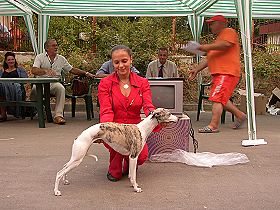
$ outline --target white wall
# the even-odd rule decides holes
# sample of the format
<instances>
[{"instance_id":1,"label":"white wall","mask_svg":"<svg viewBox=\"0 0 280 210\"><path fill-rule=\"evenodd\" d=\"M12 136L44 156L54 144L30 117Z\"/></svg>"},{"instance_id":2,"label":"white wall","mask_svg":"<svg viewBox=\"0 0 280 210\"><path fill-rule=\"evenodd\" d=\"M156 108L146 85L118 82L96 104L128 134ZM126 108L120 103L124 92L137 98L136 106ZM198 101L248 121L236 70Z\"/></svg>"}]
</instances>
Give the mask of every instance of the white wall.
<instances>
[{"instance_id":1,"label":"white wall","mask_svg":"<svg viewBox=\"0 0 280 210\"><path fill-rule=\"evenodd\" d=\"M267 41L268 47L267 47L269 52L274 51L280 51L280 33L275 33L271 34L268 34L268 39Z\"/></svg>"}]
</instances>

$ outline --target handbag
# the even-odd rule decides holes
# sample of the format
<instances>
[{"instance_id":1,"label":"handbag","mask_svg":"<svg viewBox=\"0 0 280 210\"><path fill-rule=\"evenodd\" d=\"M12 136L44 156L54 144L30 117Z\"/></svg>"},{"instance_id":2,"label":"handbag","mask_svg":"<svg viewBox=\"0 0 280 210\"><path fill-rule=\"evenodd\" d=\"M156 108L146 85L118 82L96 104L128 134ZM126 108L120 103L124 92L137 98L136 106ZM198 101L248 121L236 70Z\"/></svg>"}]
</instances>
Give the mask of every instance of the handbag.
<instances>
[{"instance_id":1,"label":"handbag","mask_svg":"<svg viewBox=\"0 0 280 210\"><path fill-rule=\"evenodd\" d=\"M74 77L72 81L72 85L71 90L72 88L73 95L78 96L80 96L88 93L89 89L89 86L87 78L83 77Z\"/></svg>"}]
</instances>

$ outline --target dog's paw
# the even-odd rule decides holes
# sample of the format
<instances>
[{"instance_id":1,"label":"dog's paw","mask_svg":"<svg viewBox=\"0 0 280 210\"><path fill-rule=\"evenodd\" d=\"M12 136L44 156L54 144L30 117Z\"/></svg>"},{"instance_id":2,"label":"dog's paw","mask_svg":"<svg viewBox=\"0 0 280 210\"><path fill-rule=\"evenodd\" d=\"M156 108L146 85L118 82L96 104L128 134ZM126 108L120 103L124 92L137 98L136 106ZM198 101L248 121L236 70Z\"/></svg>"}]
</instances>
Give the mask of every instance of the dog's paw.
<instances>
[{"instance_id":1,"label":"dog's paw","mask_svg":"<svg viewBox=\"0 0 280 210\"><path fill-rule=\"evenodd\" d=\"M63 183L65 185L69 185L71 183L67 180L64 180Z\"/></svg>"},{"instance_id":2,"label":"dog's paw","mask_svg":"<svg viewBox=\"0 0 280 210\"><path fill-rule=\"evenodd\" d=\"M57 196L61 196L61 192L58 190L54 192L54 195Z\"/></svg>"},{"instance_id":3,"label":"dog's paw","mask_svg":"<svg viewBox=\"0 0 280 210\"><path fill-rule=\"evenodd\" d=\"M139 193L143 191L142 190L140 187L134 187L135 192Z\"/></svg>"}]
</instances>

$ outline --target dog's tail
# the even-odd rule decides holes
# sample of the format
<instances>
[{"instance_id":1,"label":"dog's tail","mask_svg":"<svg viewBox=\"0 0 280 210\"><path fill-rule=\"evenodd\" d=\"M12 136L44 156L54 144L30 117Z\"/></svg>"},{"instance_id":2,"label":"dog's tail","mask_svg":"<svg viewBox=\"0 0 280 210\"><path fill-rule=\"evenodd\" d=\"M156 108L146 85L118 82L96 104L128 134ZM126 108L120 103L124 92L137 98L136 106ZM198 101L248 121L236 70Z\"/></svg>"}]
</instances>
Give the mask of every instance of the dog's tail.
<instances>
[{"instance_id":1,"label":"dog's tail","mask_svg":"<svg viewBox=\"0 0 280 210\"><path fill-rule=\"evenodd\" d=\"M94 155L88 154L85 155L88 156L95 158L96 161L98 161L98 157Z\"/></svg>"}]
</instances>

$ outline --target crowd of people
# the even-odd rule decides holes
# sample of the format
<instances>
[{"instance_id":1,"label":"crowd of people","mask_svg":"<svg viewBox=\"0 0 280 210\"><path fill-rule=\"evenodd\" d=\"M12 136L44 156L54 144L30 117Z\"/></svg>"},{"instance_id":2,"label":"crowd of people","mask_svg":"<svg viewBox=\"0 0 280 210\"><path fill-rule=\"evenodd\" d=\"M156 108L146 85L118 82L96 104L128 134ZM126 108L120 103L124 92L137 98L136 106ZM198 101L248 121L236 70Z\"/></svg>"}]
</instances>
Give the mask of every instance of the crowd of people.
<instances>
[{"instance_id":1,"label":"crowd of people","mask_svg":"<svg viewBox=\"0 0 280 210\"><path fill-rule=\"evenodd\" d=\"M36 77L60 77L62 72L76 75L85 76L91 79L95 77L102 78L98 87L98 98L100 106L100 122L113 122L131 124L139 123L141 120L140 114L142 108L146 116L155 109L152 100L152 95L149 83L147 78L166 78L179 77L177 65L168 59L168 48L159 48L157 59L149 63L146 72L146 78L140 76L138 71L132 64L132 52L129 47L122 45L118 45L112 48L110 55L110 59L102 65L95 75L91 73L71 66L66 59L66 58L58 54L58 46L56 40L50 39L44 44L45 52L36 56L34 62L32 69L32 74ZM236 121L233 128L238 128L243 124L246 119L246 115L242 112L229 100L239 80L240 74L240 49L238 36L235 30L227 27L227 20L222 16L217 15L207 20L213 34L217 35L216 39L213 43L201 45L198 49L207 53L206 59L194 68L189 71L189 81L193 80L199 72L208 67L212 77L212 86L209 100L213 102L211 122L206 126L200 129L199 132L204 133L214 133L218 132L219 120L224 108L233 113L236 117ZM121 179L123 175L128 174L128 157L124 156L110 148L108 145L104 144L109 151L110 155L110 162L108 170L107 177L110 181L117 181ZM60 82L50 84L50 93L56 97L56 101L54 113L54 123L61 125L66 123L63 113L65 98L65 88ZM14 53L8 52L5 56L3 67L3 71L0 71L0 77L27 77L26 71L18 66L15 57ZM20 97L14 100L21 100L20 87L15 84L0 84L0 100L10 99L13 96ZM0 109L0 120L3 121L7 120L7 114L13 113L17 117L16 109L12 111L9 107ZM148 156L148 149L146 144L138 158L138 165L143 164ZM35 101L36 89L34 86L31 92L30 99ZM160 130L163 125L159 125L154 131Z\"/></svg>"}]
</instances>

